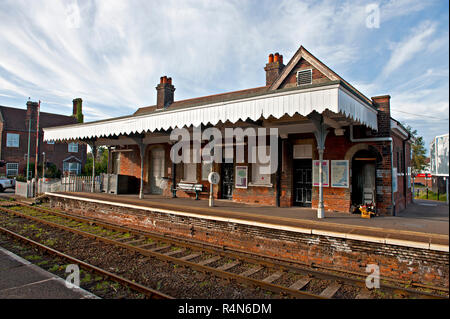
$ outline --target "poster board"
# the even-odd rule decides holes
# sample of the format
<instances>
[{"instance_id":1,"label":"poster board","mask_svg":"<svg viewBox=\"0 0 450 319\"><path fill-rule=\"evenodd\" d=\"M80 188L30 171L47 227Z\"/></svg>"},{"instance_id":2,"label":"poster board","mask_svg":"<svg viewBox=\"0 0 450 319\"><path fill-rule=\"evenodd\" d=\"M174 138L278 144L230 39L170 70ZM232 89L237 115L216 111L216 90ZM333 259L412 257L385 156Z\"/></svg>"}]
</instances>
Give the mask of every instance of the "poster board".
<instances>
[{"instance_id":1,"label":"poster board","mask_svg":"<svg viewBox=\"0 0 450 319\"><path fill-rule=\"evenodd\" d=\"M398 191L398 179L397 168L393 168L392 173L393 177L392 175L392 179L393 191L394 193Z\"/></svg>"},{"instance_id":2,"label":"poster board","mask_svg":"<svg viewBox=\"0 0 450 319\"><path fill-rule=\"evenodd\" d=\"M323 176L323 187L329 187L329 161L327 160L323 160L322 162ZM319 185L319 161L314 159L313 164L313 186L318 187Z\"/></svg>"},{"instance_id":3,"label":"poster board","mask_svg":"<svg viewBox=\"0 0 450 319\"><path fill-rule=\"evenodd\" d=\"M349 161L347 160L332 160L331 163L331 187L340 188L349 188Z\"/></svg>"},{"instance_id":4,"label":"poster board","mask_svg":"<svg viewBox=\"0 0 450 319\"><path fill-rule=\"evenodd\" d=\"M240 188L247 189L248 187L248 166L236 166L236 172L235 177L236 175L235 184L235 188Z\"/></svg>"}]
</instances>

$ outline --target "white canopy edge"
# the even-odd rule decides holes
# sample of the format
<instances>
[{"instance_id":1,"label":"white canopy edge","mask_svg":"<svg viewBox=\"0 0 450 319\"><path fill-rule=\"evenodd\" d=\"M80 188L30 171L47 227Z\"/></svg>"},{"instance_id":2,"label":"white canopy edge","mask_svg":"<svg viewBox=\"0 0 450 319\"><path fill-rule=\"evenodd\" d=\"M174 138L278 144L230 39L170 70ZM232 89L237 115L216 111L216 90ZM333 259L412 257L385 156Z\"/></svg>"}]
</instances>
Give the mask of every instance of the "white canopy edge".
<instances>
[{"instance_id":1,"label":"white canopy edge","mask_svg":"<svg viewBox=\"0 0 450 319\"><path fill-rule=\"evenodd\" d=\"M285 115L292 116L296 113L306 116L314 111L321 113L327 110L337 114L341 114L356 122L377 130L377 111L362 101L357 97L338 84L331 85L300 90L287 91L237 100L228 101L181 109L167 110L144 115L116 118L103 121L58 127L44 128L44 140L47 141L88 139L148 132L193 126L197 126L210 124L215 125L220 122L224 123L228 121L235 123L240 120L244 121L248 119L256 121L262 117L266 119L271 116L278 119Z\"/></svg>"}]
</instances>

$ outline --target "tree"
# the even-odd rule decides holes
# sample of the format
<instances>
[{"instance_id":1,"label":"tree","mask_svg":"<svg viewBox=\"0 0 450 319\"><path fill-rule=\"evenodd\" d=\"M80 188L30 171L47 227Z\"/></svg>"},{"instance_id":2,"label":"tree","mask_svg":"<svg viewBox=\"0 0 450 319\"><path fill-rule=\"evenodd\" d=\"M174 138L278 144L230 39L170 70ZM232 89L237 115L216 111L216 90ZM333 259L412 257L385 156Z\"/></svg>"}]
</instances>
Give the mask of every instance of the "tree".
<instances>
[{"instance_id":1,"label":"tree","mask_svg":"<svg viewBox=\"0 0 450 319\"><path fill-rule=\"evenodd\" d=\"M413 130L409 125L403 125L406 129L411 135L412 143L411 147L412 157L411 163L412 175L415 176L421 172L425 169L427 165L427 161L425 144L424 140L422 136L418 136L417 130Z\"/></svg>"},{"instance_id":2,"label":"tree","mask_svg":"<svg viewBox=\"0 0 450 319\"><path fill-rule=\"evenodd\" d=\"M104 147L99 147L97 152L97 156L95 162L95 171L96 175L102 173L107 173L108 157L108 152L106 148ZM86 163L84 167L84 174L90 176L92 173L92 165L93 157L92 152L87 153L87 158Z\"/></svg>"}]
</instances>

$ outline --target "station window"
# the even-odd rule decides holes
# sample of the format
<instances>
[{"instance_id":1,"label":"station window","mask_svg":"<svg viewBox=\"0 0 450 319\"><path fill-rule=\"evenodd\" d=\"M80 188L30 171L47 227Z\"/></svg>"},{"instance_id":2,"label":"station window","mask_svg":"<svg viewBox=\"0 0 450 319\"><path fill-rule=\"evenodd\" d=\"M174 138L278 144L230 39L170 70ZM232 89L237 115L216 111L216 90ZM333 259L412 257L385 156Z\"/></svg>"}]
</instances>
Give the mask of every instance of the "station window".
<instances>
[{"instance_id":1,"label":"station window","mask_svg":"<svg viewBox=\"0 0 450 319\"><path fill-rule=\"evenodd\" d=\"M259 156L256 156L256 163L252 163L252 181L251 185L254 186L272 186L271 181L271 174L267 174L263 173L265 168L266 170L270 167L270 163L261 163L260 160ZM266 154L270 154L270 150L269 146L266 146ZM257 152L259 148L255 148L254 147L253 152ZM256 154L258 153L253 153Z\"/></svg>"},{"instance_id":2,"label":"station window","mask_svg":"<svg viewBox=\"0 0 450 319\"><path fill-rule=\"evenodd\" d=\"M197 182L197 164L195 163L184 163L184 172L183 181L188 182Z\"/></svg>"},{"instance_id":3,"label":"station window","mask_svg":"<svg viewBox=\"0 0 450 319\"><path fill-rule=\"evenodd\" d=\"M7 177L11 177L19 175L18 174L18 163L7 163L6 166L6 173Z\"/></svg>"},{"instance_id":4,"label":"station window","mask_svg":"<svg viewBox=\"0 0 450 319\"><path fill-rule=\"evenodd\" d=\"M6 141L7 147L19 147L20 137L20 135L19 134L7 133L7 143Z\"/></svg>"}]
</instances>

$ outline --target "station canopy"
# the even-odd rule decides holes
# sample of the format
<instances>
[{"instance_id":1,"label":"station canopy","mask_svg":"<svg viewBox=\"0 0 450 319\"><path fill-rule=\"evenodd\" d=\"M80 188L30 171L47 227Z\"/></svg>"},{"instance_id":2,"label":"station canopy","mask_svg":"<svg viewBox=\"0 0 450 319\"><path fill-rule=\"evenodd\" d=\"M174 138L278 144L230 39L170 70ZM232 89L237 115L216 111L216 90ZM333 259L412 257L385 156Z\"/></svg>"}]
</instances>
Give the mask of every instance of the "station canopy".
<instances>
[{"instance_id":1,"label":"station canopy","mask_svg":"<svg viewBox=\"0 0 450 319\"><path fill-rule=\"evenodd\" d=\"M296 114L307 116L315 111L320 114L329 113L345 118L349 123L364 125L377 131L377 111L370 103L351 91L340 81L335 81L330 85L323 85L307 88L299 88L274 91L242 99L176 109L167 108L163 110L141 115L133 115L86 123L64 126L44 128L44 141L65 141L88 140L118 136L124 136L159 131L165 131L176 128L205 125L214 125L227 122L235 123L239 121L267 119L271 117L278 119L286 115L291 116Z\"/></svg>"}]
</instances>

